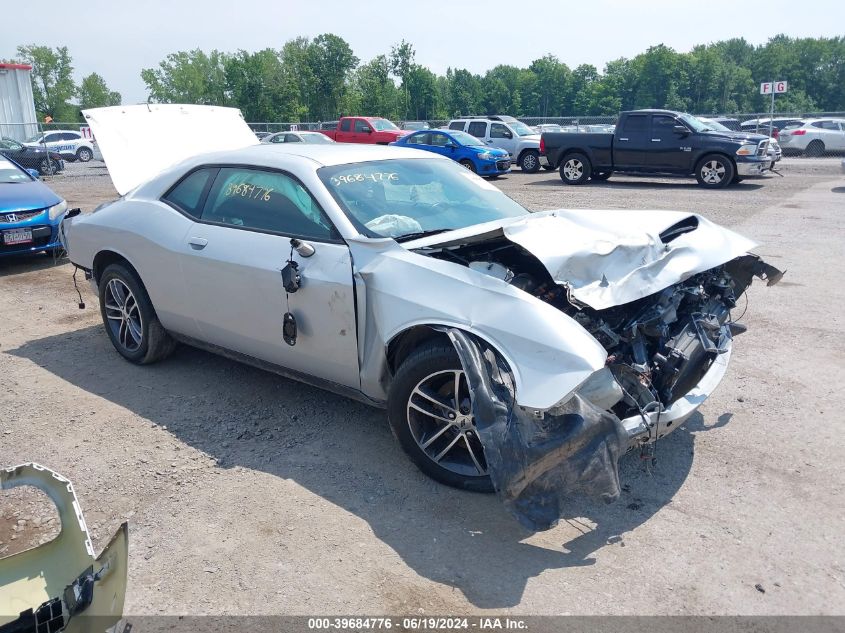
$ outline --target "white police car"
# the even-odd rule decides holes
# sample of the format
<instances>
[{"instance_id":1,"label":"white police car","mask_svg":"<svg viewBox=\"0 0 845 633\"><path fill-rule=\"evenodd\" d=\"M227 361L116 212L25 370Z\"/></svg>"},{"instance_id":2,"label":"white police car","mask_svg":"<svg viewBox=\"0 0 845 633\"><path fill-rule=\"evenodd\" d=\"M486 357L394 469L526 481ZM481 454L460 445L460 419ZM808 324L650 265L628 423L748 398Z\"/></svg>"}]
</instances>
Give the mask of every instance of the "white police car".
<instances>
[{"instance_id":1,"label":"white police car","mask_svg":"<svg viewBox=\"0 0 845 633\"><path fill-rule=\"evenodd\" d=\"M60 154L64 159L72 162L76 160L87 162L93 158L94 150L92 140L84 137L81 132L70 130L51 130L34 135L25 141L23 145L37 147L45 147Z\"/></svg>"}]
</instances>

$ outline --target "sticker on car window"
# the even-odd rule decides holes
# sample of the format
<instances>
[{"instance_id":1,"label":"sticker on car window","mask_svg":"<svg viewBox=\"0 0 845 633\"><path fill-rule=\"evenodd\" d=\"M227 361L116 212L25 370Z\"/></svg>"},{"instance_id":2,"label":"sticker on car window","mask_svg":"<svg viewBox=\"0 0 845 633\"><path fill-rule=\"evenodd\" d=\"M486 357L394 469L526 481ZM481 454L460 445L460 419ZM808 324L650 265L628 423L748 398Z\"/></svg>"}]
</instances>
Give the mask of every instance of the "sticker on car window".
<instances>
[{"instance_id":1,"label":"sticker on car window","mask_svg":"<svg viewBox=\"0 0 845 633\"><path fill-rule=\"evenodd\" d=\"M223 195L227 197L232 197L236 196L269 202L271 198L270 194L272 193L274 189L255 185L244 181L244 183L229 183Z\"/></svg>"},{"instance_id":2,"label":"sticker on car window","mask_svg":"<svg viewBox=\"0 0 845 633\"><path fill-rule=\"evenodd\" d=\"M338 186L342 184L347 184L358 183L367 181L378 182L399 182L399 174L395 172L373 172L367 174L361 173L338 176L332 176L331 181L333 185Z\"/></svg>"}]
</instances>

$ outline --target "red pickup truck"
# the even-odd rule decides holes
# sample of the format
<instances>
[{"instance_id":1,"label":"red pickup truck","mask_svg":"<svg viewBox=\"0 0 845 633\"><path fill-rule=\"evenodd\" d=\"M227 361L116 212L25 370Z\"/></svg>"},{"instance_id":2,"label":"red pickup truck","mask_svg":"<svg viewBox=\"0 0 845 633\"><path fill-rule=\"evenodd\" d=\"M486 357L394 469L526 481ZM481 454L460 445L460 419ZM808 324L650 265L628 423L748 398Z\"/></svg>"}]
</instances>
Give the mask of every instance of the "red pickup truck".
<instances>
[{"instance_id":1,"label":"red pickup truck","mask_svg":"<svg viewBox=\"0 0 845 633\"><path fill-rule=\"evenodd\" d=\"M337 142L386 145L397 140L411 132L401 130L389 120L377 117L364 117L350 116L339 119L336 129L330 130L318 130Z\"/></svg>"}]
</instances>

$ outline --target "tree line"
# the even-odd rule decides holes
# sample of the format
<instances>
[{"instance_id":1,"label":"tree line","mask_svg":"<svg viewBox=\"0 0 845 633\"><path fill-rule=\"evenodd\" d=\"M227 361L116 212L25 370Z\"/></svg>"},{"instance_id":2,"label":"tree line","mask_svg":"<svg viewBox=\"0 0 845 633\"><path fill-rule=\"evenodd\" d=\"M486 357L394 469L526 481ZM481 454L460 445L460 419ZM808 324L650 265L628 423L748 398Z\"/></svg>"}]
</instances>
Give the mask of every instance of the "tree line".
<instances>
[{"instance_id":1,"label":"tree line","mask_svg":"<svg viewBox=\"0 0 845 633\"><path fill-rule=\"evenodd\" d=\"M450 68L440 76L417 62L414 47L404 40L363 64L343 37L326 33L311 39L302 36L287 42L279 49L230 52L193 50L171 53L155 67L140 71L151 101L226 105L240 108L247 121L289 122L334 120L343 114L365 114L399 120L435 120L476 113L504 113L528 117L613 115L622 110L654 106L703 114L768 111L768 97L759 94L759 82L786 79L790 92L777 98L777 109L782 112L845 111L845 37L821 38L792 38L781 34L756 47L741 37L698 46L683 54L661 43L632 58L621 58L608 62L601 72L590 64L571 68L552 53L535 60L525 68L501 64L480 75L461 68ZM21 60L33 64L33 89L39 114L49 113L57 120L73 109L120 103L120 94L111 92L97 73L87 76L77 88L70 78L72 67L66 47L19 46ZM75 95L79 105L69 103Z\"/></svg>"}]
</instances>

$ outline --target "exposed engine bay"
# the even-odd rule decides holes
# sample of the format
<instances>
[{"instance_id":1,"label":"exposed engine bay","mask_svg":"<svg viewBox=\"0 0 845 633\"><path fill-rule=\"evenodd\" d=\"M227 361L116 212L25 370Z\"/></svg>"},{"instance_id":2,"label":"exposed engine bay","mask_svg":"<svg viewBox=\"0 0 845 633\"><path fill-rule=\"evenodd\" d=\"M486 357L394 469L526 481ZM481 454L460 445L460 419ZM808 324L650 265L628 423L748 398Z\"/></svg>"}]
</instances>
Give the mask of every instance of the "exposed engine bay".
<instances>
[{"instance_id":1,"label":"exposed engine bay","mask_svg":"<svg viewBox=\"0 0 845 633\"><path fill-rule=\"evenodd\" d=\"M691 277L650 296L603 310L596 310L575 300L565 285L555 283L542 263L522 247L504 238L473 244L422 249L422 254L457 263L499 279L557 308L572 318L595 338L608 351L607 366L616 380L614 392L598 394L591 400L622 419L670 405L693 388L707 371L717 356L727 351L733 336L745 331L745 327L732 320L731 312L755 275L774 285L783 274L754 255L746 255Z\"/></svg>"}]
</instances>

